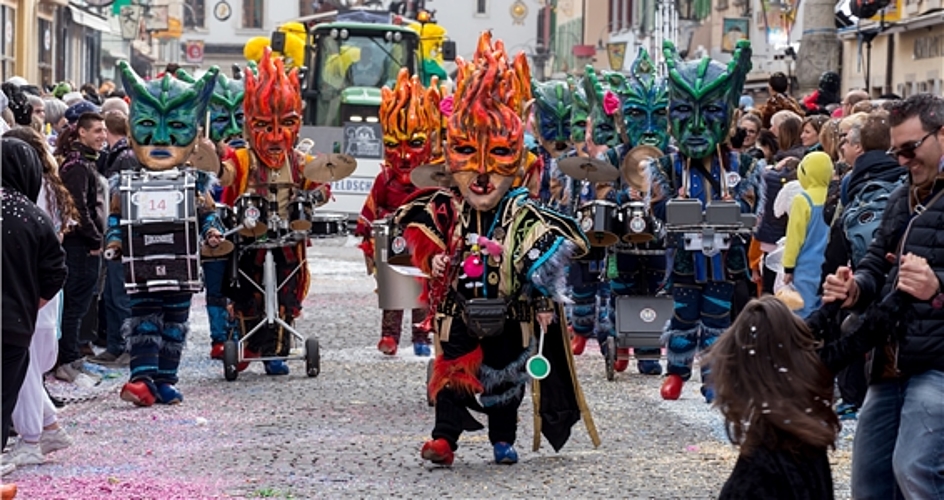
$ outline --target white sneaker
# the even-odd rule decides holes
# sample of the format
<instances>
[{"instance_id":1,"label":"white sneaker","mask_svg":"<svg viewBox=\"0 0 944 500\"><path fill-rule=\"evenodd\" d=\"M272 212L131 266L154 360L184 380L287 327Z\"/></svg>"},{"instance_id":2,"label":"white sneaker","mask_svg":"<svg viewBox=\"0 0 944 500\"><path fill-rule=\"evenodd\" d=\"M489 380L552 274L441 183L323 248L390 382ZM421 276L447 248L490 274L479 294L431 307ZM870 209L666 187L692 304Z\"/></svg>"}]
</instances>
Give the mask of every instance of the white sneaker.
<instances>
[{"instance_id":1,"label":"white sneaker","mask_svg":"<svg viewBox=\"0 0 944 500\"><path fill-rule=\"evenodd\" d=\"M60 428L55 430L45 431L41 434L40 442L39 443L42 454L46 455L56 451L64 449L72 446L74 442L70 435L62 428Z\"/></svg>"},{"instance_id":2,"label":"white sneaker","mask_svg":"<svg viewBox=\"0 0 944 500\"><path fill-rule=\"evenodd\" d=\"M84 389L88 389L97 385L98 381L88 375L84 373L78 372L72 382L76 386Z\"/></svg>"},{"instance_id":3,"label":"white sneaker","mask_svg":"<svg viewBox=\"0 0 944 500\"><path fill-rule=\"evenodd\" d=\"M4 455L2 464L0 464L0 476L4 476L14 471L16 468L15 464L7 462L8 459L6 455Z\"/></svg>"},{"instance_id":4,"label":"white sneaker","mask_svg":"<svg viewBox=\"0 0 944 500\"><path fill-rule=\"evenodd\" d=\"M40 443L27 443L21 439L16 443L11 451L6 455L5 459L7 463L15 464L16 466L35 465L43 464L45 460L40 447Z\"/></svg>"}]
</instances>

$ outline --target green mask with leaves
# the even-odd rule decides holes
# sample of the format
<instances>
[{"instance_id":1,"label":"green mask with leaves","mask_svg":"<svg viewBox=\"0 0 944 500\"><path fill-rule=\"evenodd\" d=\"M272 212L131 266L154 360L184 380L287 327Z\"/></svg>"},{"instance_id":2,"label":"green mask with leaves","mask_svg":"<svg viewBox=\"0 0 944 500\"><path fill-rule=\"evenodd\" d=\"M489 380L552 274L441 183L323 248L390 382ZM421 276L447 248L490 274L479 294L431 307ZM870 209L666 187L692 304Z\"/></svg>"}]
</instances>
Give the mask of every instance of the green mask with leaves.
<instances>
[{"instance_id":1,"label":"green mask with leaves","mask_svg":"<svg viewBox=\"0 0 944 500\"><path fill-rule=\"evenodd\" d=\"M673 43L666 39L663 50L668 70L669 106L669 116L672 134L682 154L693 159L700 159L714 154L718 146L726 141L734 114L737 107L746 77L752 66L750 41L740 40L737 44L730 62L726 65L706 57L698 61L681 61Z\"/></svg>"},{"instance_id":2,"label":"green mask with leaves","mask_svg":"<svg viewBox=\"0 0 944 500\"><path fill-rule=\"evenodd\" d=\"M617 132L616 112L619 108L618 99L611 89L614 83L618 83L623 77L620 73L609 71L603 71L598 75L592 66L588 65L583 82L588 100L590 109L589 118L592 123L593 144L614 147L620 143L620 138ZM613 103L608 102L614 99L618 100Z\"/></svg>"},{"instance_id":3,"label":"green mask with leaves","mask_svg":"<svg viewBox=\"0 0 944 500\"><path fill-rule=\"evenodd\" d=\"M586 142L586 134L587 122L590 111L590 107L586 92L584 88L583 80L582 79L571 85L572 91L573 106L571 113L571 123L570 127L571 133L571 141L574 143L582 143Z\"/></svg>"},{"instance_id":4,"label":"green mask with leaves","mask_svg":"<svg viewBox=\"0 0 944 500\"><path fill-rule=\"evenodd\" d=\"M209 137L214 142L228 142L233 139L242 137L243 133L244 119L243 101L244 95L244 84L243 80L230 79L221 73L217 78L208 108L209 118ZM182 70L178 73L178 77L188 83L195 83L193 77Z\"/></svg>"},{"instance_id":5,"label":"green mask with leaves","mask_svg":"<svg viewBox=\"0 0 944 500\"><path fill-rule=\"evenodd\" d=\"M120 61L119 66L122 83L131 100L129 118L131 144L140 163L151 170L167 170L182 165L187 160L198 135L199 126L204 123L208 104L219 70L214 65L199 79L191 84L168 75L158 80L145 81L136 74L127 62Z\"/></svg>"},{"instance_id":6,"label":"green mask with leaves","mask_svg":"<svg viewBox=\"0 0 944 500\"><path fill-rule=\"evenodd\" d=\"M628 76L618 75L617 79L622 81L613 87L620 97L623 123L631 146L648 145L664 150L669 144L669 119L668 115L669 95L665 80L658 77L655 66L645 48L640 48L637 57L632 66Z\"/></svg>"},{"instance_id":7,"label":"green mask with leaves","mask_svg":"<svg viewBox=\"0 0 944 500\"><path fill-rule=\"evenodd\" d=\"M532 94L535 100L534 113L535 122L538 134L545 143L551 143L559 150L568 149L571 136L571 121L574 102L571 90L566 81L556 81L540 82L532 80Z\"/></svg>"}]
</instances>

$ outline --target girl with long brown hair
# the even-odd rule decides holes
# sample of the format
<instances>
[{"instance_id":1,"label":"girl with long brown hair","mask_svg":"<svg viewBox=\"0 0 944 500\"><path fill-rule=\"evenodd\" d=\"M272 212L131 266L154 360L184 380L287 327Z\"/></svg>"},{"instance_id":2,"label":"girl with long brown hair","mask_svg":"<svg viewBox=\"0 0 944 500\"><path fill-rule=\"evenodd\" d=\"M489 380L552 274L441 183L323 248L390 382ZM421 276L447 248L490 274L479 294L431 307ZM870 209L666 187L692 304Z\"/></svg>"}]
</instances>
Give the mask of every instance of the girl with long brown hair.
<instances>
[{"instance_id":1,"label":"girl with long brown hair","mask_svg":"<svg viewBox=\"0 0 944 500\"><path fill-rule=\"evenodd\" d=\"M864 321L866 327L824 346L804 322L775 297L766 296L749 302L734 323L711 347L707 361L712 367L716 397L714 403L724 415L727 435L731 442L740 448L740 455L731 476L723 487L720 498L762 498L767 499L790 498L833 499L833 487L827 449L833 447L841 427L833 407L833 378L835 373L884 339L885 330L883 321ZM824 307L812 315L810 325L821 325L829 314Z\"/></svg>"},{"instance_id":2,"label":"girl with long brown hair","mask_svg":"<svg viewBox=\"0 0 944 500\"><path fill-rule=\"evenodd\" d=\"M71 229L71 225L80 219L70 194L58 174L58 164L50 153L45 137L34 129L27 127L16 127L3 135L22 140L35 149L40 158L43 168L43 185L45 208L56 224L57 232L62 236Z\"/></svg>"}]
</instances>

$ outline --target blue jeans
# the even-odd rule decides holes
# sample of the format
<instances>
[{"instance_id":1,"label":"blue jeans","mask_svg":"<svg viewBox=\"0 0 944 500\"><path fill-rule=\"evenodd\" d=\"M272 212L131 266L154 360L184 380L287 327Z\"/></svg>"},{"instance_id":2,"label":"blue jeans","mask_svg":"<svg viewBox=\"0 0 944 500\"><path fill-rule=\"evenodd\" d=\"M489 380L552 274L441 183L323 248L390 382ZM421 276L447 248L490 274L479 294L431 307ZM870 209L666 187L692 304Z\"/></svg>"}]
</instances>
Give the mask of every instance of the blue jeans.
<instances>
[{"instance_id":1,"label":"blue jeans","mask_svg":"<svg viewBox=\"0 0 944 500\"><path fill-rule=\"evenodd\" d=\"M944 371L931 370L903 380L883 382L869 386L865 401L859 413L854 443L852 470L852 496L859 500L885 500L898 498L928 500L944 500Z\"/></svg>"},{"instance_id":2,"label":"blue jeans","mask_svg":"<svg viewBox=\"0 0 944 500\"><path fill-rule=\"evenodd\" d=\"M66 261L68 276L63 288L63 301L61 335L59 342L59 364L70 363L82 357L79 351L79 338L82 321L89 309L95 287L98 282L102 256L89 254L90 249L85 246L64 246L66 253Z\"/></svg>"},{"instance_id":3,"label":"blue jeans","mask_svg":"<svg viewBox=\"0 0 944 500\"><path fill-rule=\"evenodd\" d=\"M103 293L103 303L105 312L107 351L116 356L121 355L126 349L122 333L122 326L131 315L130 299L125 288L124 268L121 261L105 261L106 267L106 274Z\"/></svg>"}]
</instances>

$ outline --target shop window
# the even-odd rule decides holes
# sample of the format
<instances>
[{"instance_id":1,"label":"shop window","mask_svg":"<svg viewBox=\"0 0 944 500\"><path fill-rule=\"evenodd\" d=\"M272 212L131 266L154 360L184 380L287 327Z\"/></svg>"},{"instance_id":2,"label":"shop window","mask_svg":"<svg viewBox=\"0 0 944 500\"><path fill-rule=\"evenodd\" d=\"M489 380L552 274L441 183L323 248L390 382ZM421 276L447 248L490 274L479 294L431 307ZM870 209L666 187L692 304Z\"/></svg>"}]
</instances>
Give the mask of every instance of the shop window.
<instances>
[{"instance_id":1,"label":"shop window","mask_svg":"<svg viewBox=\"0 0 944 500\"><path fill-rule=\"evenodd\" d=\"M53 84L53 28L51 22L40 18L38 24L39 29L38 32L38 65L40 76L40 81L42 85Z\"/></svg>"},{"instance_id":2,"label":"shop window","mask_svg":"<svg viewBox=\"0 0 944 500\"><path fill-rule=\"evenodd\" d=\"M264 0L243 0L242 19L242 27L249 29L263 29Z\"/></svg>"},{"instance_id":3,"label":"shop window","mask_svg":"<svg viewBox=\"0 0 944 500\"><path fill-rule=\"evenodd\" d=\"M476 0L476 15L480 16L484 16L488 14L488 0Z\"/></svg>"},{"instance_id":4,"label":"shop window","mask_svg":"<svg viewBox=\"0 0 944 500\"><path fill-rule=\"evenodd\" d=\"M205 28L205 17L206 13L205 8L205 0L185 0L184 5L184 26L187 28L196 28L200 29Z\"/></svg>"},{"instance_id":5,"label":"shop window","mask_svg":"<svg viewBox=\"0 0 944 500\"><path fill-rule=\"evenodd\" d=\"M929 88L927 80L918 84L918 93L927 93Z\"/></svg>"},{"instance_id":6,"label":"shop window","mask_svg":"<svg viewBox=\"0 0 944 500\"><path fill-rule=\"evenodd\" d=\"M0 80L5 81L15 75L15 40L16 10L10 7L4 6L0 6L0 27L2 27L2 36L0 36Z\"/></svg>"}]
</instances>

